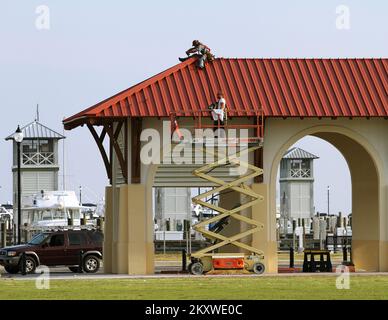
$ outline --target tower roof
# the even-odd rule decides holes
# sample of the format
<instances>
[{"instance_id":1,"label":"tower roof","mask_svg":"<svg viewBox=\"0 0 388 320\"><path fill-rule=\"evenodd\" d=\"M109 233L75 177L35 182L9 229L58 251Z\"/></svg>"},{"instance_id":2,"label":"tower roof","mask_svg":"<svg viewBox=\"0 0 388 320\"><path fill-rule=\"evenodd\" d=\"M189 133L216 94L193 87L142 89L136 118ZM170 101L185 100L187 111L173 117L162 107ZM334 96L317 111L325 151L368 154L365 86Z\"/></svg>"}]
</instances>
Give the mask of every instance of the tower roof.
<instances>
[{"instance_id":1,"label":"tower roof","mask_svg":"<svg viewBox=\"0 0 388 320\"><path fill-rule=\"evenodd\" d=\"M24 139L56 139L58 140L66 138L64 136L35 120L35 121L32 122L21 128L22 132L24 136ZM13 140L15 133L12 134L5 138L5 140Z\"/></svg>"},{"instance_id":2,"label":"tower roof","mask_svg":"<svg viewBox=\"0 0 388 320\"><path fill-rule=\"evenodd\" d=\"M294 147L287 151L285 155L284 154L283 159L318 159L320 158L300 148Z\"/></svg>"}]
</instances>

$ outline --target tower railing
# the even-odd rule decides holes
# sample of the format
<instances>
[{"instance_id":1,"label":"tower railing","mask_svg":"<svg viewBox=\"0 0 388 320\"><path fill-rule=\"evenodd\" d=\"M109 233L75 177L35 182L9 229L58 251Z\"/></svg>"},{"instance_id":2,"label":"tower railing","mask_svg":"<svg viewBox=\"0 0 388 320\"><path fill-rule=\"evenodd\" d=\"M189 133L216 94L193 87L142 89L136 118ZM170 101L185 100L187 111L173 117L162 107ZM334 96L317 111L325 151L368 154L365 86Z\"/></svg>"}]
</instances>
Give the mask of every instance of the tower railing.
<instances>
[{"instance_id":1,"label":"tower railing","mask_svg":"<svg viewBox=\"0 0 388 320\"><path fill-rule=\"evenodd\" d=\"M290 172L291 178L310 178L311 176L311 170L309 169L291 169Z\"/></svg>"},{"instance_id":2,"label":"tower railing","mask_svg":"<svg viewBox=\"0 0 388 320\"><path fill-rule=\"evenodd\" d=\"M32 165L36 166L45 165L54 165L55 163L55 159L54 152L23 152L22 155L22 164L25 165Z\"/></svg>"}]
</instances>

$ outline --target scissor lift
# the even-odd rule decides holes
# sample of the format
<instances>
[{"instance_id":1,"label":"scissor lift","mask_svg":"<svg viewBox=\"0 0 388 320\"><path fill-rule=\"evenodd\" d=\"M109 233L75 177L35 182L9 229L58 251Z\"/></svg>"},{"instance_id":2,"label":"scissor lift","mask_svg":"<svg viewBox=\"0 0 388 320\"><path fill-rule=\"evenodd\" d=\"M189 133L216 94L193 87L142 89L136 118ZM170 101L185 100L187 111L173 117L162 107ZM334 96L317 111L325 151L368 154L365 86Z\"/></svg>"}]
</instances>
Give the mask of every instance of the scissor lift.
<instances>
[{"instance_id":1,"label":"scissor lift","mask_svg":"<svg viewBox=\"0 0 388 320\"><path fill-rule=\"evenodd\" d=\"M256 177L263 174L263 170L259 168L241 160L241 156L250 154L262 147L262 140L257 140L253 143L251 138L245 149L239 151L234 154L230 155L223 154L221 158L194 171L194 175L214 184L219 186L211 190L197 196L192 199L193 203L206 207L220 213L217 216L198 223L192 227L209 239L213 241L213 245L189 255L191 262L188 267L190 274L199 275L215 270L246 270L257 274L261 274L265 271L265 267L263 263L264 255L263 251L241 242L241 240L264 229L264 224L242 215L242 211L252 207L262 201L263 197L252 190L247 183ZM232 209L226 209L207 202L203 200L210 196L222 193L226 191L234 191L246 196L248 200L242 204L238 204ZM228 165L232 165L241 167L247 169L246 174L238 177L233 182L226 182L211 175L211 172L216 168ZM229 219L234 219L245 223L252 228L232 236L225 236L220 233ZM216 253L218 249L230 244L245 250L248 254L222 253ZM223 147L228 146L228 139L224 139L225 143ZM208 149L202 148L203 152L208 153Z\"/></svg>"}]
</instances>

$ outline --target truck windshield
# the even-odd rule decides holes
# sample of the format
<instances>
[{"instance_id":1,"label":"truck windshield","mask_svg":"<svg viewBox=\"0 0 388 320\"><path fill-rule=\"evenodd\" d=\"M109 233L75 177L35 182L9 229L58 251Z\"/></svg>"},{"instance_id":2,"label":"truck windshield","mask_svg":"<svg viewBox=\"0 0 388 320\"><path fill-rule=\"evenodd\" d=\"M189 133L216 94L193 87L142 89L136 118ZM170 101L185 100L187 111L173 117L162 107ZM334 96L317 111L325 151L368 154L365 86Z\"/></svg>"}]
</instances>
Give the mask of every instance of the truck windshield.
<instances>
[{"instance_id":1,"label":"truck windshield","mask_svg":"<svg viewBox=\"0 0 388 320\"><path fill-rule=\"evenodd\" d=\"M42 233L40 234L39 234L32 238L28 243L29 244L33 245L37 245L41 244L47 239L48 235L49 234Z\"/></svg>"}]
</instances>

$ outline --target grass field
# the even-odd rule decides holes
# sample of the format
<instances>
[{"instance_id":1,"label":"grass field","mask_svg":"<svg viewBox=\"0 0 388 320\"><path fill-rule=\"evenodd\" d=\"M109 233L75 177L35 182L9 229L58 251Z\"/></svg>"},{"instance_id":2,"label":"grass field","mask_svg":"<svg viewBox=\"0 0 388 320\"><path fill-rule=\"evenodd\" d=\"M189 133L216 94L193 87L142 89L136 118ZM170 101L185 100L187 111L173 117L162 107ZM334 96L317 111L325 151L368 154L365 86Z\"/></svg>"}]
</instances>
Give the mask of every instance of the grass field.
<instances>
[{"instance_id":1,"label":"grass field","mask_svg":"<svg viewBox=\"0 0 388 320\"><path fill-rule=\"evenodd\" d=\"M388 276L351 276L350 290L338 290L335 285L336 277L328 276L318 276L314 277L277 277L217 278L190 278L138 279L82 280L51 280L50 290L36 290L34 281L25 281L6 279L0 281L0 299L51 299L55 300L88 299L96 300L103 299L126 299L133 300L138 299L145 300L150 299L163 300L174 299L183 300L198 299L202 300L213 299L221 300L236 299L317 299L321 300L342 299L388 299Z\"/></svg>"}]
</instances>

